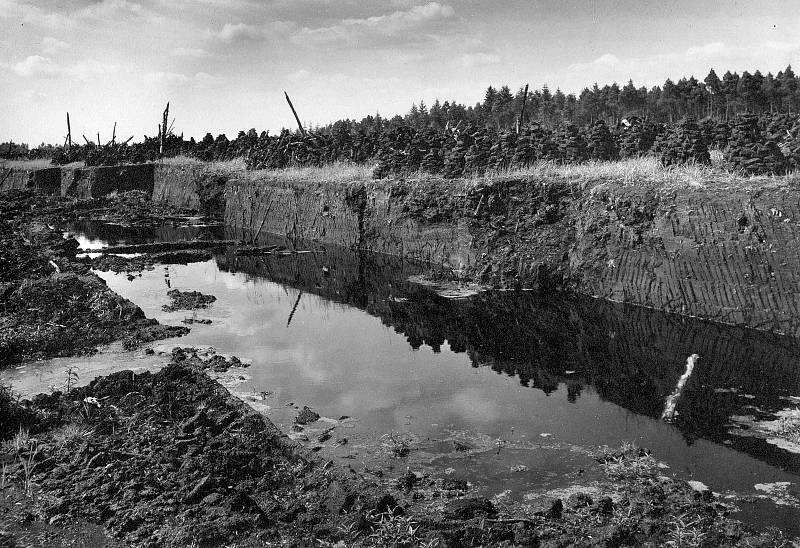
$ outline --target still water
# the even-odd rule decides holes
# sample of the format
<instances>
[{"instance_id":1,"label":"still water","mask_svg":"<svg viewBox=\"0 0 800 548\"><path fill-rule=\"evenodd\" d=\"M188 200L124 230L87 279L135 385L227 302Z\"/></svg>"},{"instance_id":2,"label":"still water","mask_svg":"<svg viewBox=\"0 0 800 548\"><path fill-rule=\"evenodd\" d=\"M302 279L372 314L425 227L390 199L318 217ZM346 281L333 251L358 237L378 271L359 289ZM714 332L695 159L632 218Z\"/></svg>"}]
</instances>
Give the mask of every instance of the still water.
<instances>
[{"instance_id":1,"label":"still water","mask_svg":"<svg viewBox=\"0 0 800 548\"><path fill-rule=\"evenodd\" d=\"M407 280L422 268L395 258L316 245L310 254L242 257L229 250L199 264L158 266L133 278L121 274L98 273L116 291L162 323L175 324L188 317L211 319L212 325L193 325L189 336L165 342L167 347L207 345L252 363L238 392L269 393L264 409L286 409L287 402L312 408L325 417L352 417L359 435L376 437L389 432L403 432L422 440L444 439L456 432L470 432L471 439L506 440L529 443L619 446L625 440L650 449L679 477L701 481L720 494L763 495L755 485L789 481L788 495L800 496L800 457L734 427L731 417L748 414L763 417L785 408L800 391L800 346L792 339L584 298L517 292L484 293L468 299L445 299ZM93 225L73 226L84 248L158 240L175 240L198 236L231 237L218 228L134 229ZM800 510L758 498L743 506L739 517L755 525L776 525L790 535L800 535ZM170 288L213 294L217 299L209 309L192 312L162 312ZM702 357L678 402L676 423L668 424L659 419L665 400L684 371L687 356L696 353ZM498 465L497 459L482 468L486 481L519 497L525 493L519 477L486 471ZM566 452L528 464L542 477L571 458ZM525 457L508 451L503 467ZM273 419L280 424L286 417L276 412Z\"/></svg>"}]
</instances>

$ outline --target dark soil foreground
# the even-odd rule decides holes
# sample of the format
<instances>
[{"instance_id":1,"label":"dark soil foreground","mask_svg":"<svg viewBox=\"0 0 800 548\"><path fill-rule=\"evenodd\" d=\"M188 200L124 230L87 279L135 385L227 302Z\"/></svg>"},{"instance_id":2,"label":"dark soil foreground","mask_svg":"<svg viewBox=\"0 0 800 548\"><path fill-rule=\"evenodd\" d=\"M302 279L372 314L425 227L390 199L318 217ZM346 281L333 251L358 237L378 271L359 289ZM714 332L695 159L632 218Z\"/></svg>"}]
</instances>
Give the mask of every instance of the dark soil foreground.
<instances>
[{"instance_id":1,"label":"dark soil foreground","mask_svg":"<svg viewBox=\"0 0 800 548\"><path fill-rule=\"evenodd\" d=\"M669 478L646 451L630 446L596 455L607 477L588 494L577 490L566 499L541 498L524 505L502 504L475 496L466 482L407 472L398 479L379 474L363 475L296 446L272 424L203 373L209 367L192 352L175 351L170 364L156 374L125 371L94 380L88 387L38 396L31 401L16 401L7 389L0 390L0 546L20 546L666 546L791 546L779 533L756 535L726 516L728 508L684 482ZM163 218L139 196L122 196L97 204L44 199L21 193L0 198L0 365L37 357L90 351L97 344L123 338L131 345L177 332L146 319L139 308L110 291L75 255L76 244L45 224L97 211L109 215L131 210L138 221ZM210 297L189 293L192 306ZM297 423L319 418L308 409ZM404 469L401 453L394 469ZM174 295L181 306L187 294Z\"/></svg>"}]
</instances>

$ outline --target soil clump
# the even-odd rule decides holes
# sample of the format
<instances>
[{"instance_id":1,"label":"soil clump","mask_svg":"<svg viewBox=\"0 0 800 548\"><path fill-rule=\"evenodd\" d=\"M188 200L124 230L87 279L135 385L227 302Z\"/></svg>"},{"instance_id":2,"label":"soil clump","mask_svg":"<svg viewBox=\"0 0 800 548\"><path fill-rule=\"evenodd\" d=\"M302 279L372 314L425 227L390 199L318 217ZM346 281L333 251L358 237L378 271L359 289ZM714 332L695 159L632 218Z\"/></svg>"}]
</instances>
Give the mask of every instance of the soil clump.
<instances>
[{"instance_id":1,"label":"soil clump","mask_svg":"<svg viewBox=\"0 0 800 548\"><path fill-rule=\"evenodd\" d=\"M166 293L172 300L172 304L163 305L162 309L166 312L174 312L180 310L192 310L208 308L211 304L216 301L216 297L212 295L207 295L197 291L183 291L176 289L172 289Z\"/></svg>"},{"instance_id":2,"label":"soil clump","mask_svg":"<svg viewBox=\"0 0 800 548\"><path fill-rule=\"evenodd\" d=\"M213 255L208 250L179 250L145 254L133 257L125 257L117 255L105 254L92 259L91 265L93 269L104 272L111 271L117 273L135 273L154 269L156 265L177 264L184 265L197 262L204 262L212 259Z\"/></svg>"}]
</instances>

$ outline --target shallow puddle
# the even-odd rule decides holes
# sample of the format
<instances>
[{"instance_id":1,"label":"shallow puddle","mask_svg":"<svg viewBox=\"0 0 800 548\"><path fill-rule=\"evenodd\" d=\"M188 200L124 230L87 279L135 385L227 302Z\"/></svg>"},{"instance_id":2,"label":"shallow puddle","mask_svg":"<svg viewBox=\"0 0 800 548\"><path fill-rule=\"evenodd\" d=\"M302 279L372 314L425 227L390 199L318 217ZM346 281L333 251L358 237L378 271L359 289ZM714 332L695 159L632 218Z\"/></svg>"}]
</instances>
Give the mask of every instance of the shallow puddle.
<instances>
[{"instance_id":1,"label":"shallow puddle","mask_svg":"<svg viewBox=\"0 0 800 548\"><path fill-rule=\"evenodd\" d=\"M223 382L289 433L297 410L307 405L324 418L294 436L362 470L393 432L396 439L408 439L415 463L467 478L488 495L523 500L526 494L559 489L596 478L589 458L570 448L636 442L669 466L665 473L704 483L714 491L735 496L740 518L757 525L776 525L789 535L800 535L800 510L792 504L774 504L772 500L791 501L800 497L800 456L747 431L735 417L754 416L761 420L773 419L800 394L800 346L791 339L584 298L545 297L529 292L482 293L466 299L447 299L407 280L421 272L419 266L393 258L316 245L306 254L238 257L231 250L203 263L161 266L130 279L125 274L99 273L112 289L140 306L147 316L175 326L187 318L212 320L210 325L194 324L186 337L160 342L161 348L208 345L252 363L247 369L231 370ZM160 357L116 353L30 365L3 375L25 393L56 384L65 367L76 363L83 379L102 373L105 358L117 367L155 367ZM85 247L208 236L231 238L219 229L185 228L128 231L85 224L80 227ZM190 312L163 312L167 291L174 288L212 294L218 299L209 308ZM701 357L678 397L674 424L660 420L667 399L686 370L686 357L696 353ZM767 489L763 485L780 485L779 497ZM586 478L569 475L583 468Z\"/></svg>"}]
</instances>

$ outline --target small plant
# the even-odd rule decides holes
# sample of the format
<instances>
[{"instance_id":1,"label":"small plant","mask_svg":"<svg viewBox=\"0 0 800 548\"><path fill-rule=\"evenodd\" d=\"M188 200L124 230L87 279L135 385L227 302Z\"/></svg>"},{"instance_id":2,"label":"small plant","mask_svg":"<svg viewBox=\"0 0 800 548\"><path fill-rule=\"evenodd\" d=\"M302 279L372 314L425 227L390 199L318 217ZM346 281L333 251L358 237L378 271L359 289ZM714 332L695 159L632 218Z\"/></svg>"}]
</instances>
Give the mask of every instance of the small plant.
<instances>
[{"instance_id":1,"label":"small plant","mask_svg":"<svg viewBox=\"0 0 800 548\"><path fill-rule=\"evenodd\" d=\"M29 497L34 497L34 485L33 481L34 471L36 464L36 457L39 451L39 447L38 440L31 438L26 430L21 429L14 438L12 442L15 454L23 473L23 487L25 494Z\"/></svg>"},{"instance_id":2,"label":"small plant","mask_svg":"<svg viewBox=\"0 0 800 548\"><path fill-rule=\"evenodd\" d=\"M14 393L10 385L0 383L0 440L5 440L10 438L25 422L28 417L28 413L24 407L20 404L19 395Z\"/></svg>"},{"instance_id":3,"label":"small plant","mask_svg":"<svg viewBox=\"0 0 800 548\"><path fill-rule=\"evenodd\" d=\"M8 500L8 496L6 491L8 484L8 464L4 462L0 468L0 491L2 494L4 503Z\"/></svg>"},{"instance_id":4,"label":"small plant","mask_svg":"<svg viewBox=\"0 0 800 548\"><path fill-rule=\"evenodd\" d=\"M380 437L382 448L391 456L395 458L399 458L407 456L410 452L414 439L412 435L408 433L396 432L391 432Z\"/></svg>"},{"instance_id":5,"label":"small plant","mask_svg":"<svg viewBox=\"0 0 800 548\"><path fill-rule=\"evenodd\" d=\"M62 447L70 445L76 441L88 436L91 432L79 425L73 424L68 424L53 434L53 439L57 446Z\"/></svg>"},{"instance_id":6,"label":"small plant","mask_svg":"<svg viewBox=\"0 0 800 548\"><path fill-rule=\"evenodd\" d=\"M778 432L780 436L794 443L800 443L800 412L797 408L788 415L781 417Z\"/></svg>"},{"instance_id":7,"label":"small plant","mask_svg":"<svg viewBox=\"0 0 800 548\"><path fill-rule=\"evenodd\" d=\"M650 454L648 450L640 448L633 443L627 441L622 443L619 449L604 448L593 456L600 462L607 476L613 479L626 479L653 476L658 470L658 463Z\"/></svg>"},{"instance_id":8,"label":"small plant","mask_svg":"<svg viewBox=\"0 0 800 548\"><path fill-rule=\"evenodd\" d=\"M66 378L65 383L65 390L68 394L77 383L79 378L76 366L69 366L65 371Z\"/></svg>"},{"instance_id":9,"label":"small plant","mask_svg":"<svg viewBox=\"0 0 800 548\"><path fill-rule=\"evenodd\" d=\"M701 546L707 534L703 532L700 526L700 518L689 520L685 514L676 518L669 525L669 529L665 545L677 548L691 548Z\"/></svg>"},{"instance_id":10,"label":"small plant","mask_svg":"<svg viewBox=\"0 0 800 548\"><path fill-rule=\"evenodd\" d=\"M367 538L367 545L381 547L403 547L420 546L431 548L439 547L439 539L433 539L424 543L419 534L419 525L410 517L398 515L390 508L388 512L376 516L371 513L367 513L367 519L375 524L373 532Z\"/></svg>"}]
</instances>

